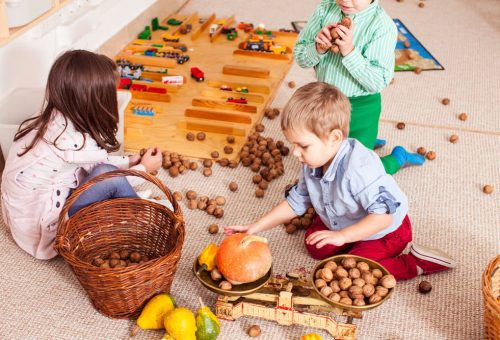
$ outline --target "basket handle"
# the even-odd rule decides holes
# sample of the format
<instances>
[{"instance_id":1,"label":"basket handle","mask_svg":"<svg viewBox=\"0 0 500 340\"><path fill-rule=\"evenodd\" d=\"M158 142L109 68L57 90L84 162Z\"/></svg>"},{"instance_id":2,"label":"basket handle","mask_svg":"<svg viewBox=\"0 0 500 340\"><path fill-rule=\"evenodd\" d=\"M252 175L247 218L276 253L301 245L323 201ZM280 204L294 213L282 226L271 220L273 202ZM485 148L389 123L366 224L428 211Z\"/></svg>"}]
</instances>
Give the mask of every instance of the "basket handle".
<instances>
[{"instance_id":1,"label":"basket handle","mask_svg":"<svg viewBox=\"0 0 500 340\"><path fill-rule=\"evenodd\" d=\"M173 216L175 219L175 224L176 230L182 223L182 219L181 217L182 213L179 205L177 201L173 196L171 192L163 183L163 182L154 176L142 171L127 169L118 169L95 176L87 182L76 189L69 197L66 201L60 214L58 225L60 226L65 219L70 208L82 193L95 184L102 181L110 178L128 176L134 176L142 178L156 185L162 191L173 206ZM66 242L61 239L62 235L57 235L58 243L66 246Z\"/></svg>"}]
</instances>

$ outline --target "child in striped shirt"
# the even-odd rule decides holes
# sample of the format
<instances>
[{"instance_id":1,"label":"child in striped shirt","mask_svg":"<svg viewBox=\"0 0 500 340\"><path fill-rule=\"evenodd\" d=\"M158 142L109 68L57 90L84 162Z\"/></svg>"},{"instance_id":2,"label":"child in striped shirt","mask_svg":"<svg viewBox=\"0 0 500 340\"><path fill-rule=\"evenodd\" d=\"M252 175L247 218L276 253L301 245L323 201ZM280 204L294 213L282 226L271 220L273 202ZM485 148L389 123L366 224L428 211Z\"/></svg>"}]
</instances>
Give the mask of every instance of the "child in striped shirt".
<instances>
[{"instance_id":1,"label":"child in striped shirt","mask_svg":"<svg viewBox=\"0 0 500 340\"><path fill-rule=\"evenodd\" d=\"M380 91L388 85L394 75L395 49L397 38L397 29L392 20L381 7L378 0L322 0L298 37L294 53L298 65L304 68L314 67L318 80L334 85L348 96L352 107L349 137L355 138L371 150L375 147L381 108L381 100ZM410 153L400 146L396 146L390 155L380 158L387 173L394 174L404 165L422 165L426 158L416 153ZM328 52L332 46L330 31L334 27L340 37L335 41L341 53ZM348 15L352 20L351 28L335 24Z\"/></svg>"}]
</instances>

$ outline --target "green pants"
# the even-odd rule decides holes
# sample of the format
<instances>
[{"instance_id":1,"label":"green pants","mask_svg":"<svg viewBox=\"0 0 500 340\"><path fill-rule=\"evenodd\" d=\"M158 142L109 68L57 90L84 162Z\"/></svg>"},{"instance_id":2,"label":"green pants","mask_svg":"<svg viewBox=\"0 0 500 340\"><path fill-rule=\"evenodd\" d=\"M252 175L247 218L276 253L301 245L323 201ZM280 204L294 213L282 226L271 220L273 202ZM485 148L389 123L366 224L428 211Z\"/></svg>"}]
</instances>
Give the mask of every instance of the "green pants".
<instances>
[{"instance_id":1,"label":"green pants","mask_svg":"<svg viewBox=\"0 0 500 340\"><path fill-rule=\"evenodd\" d=\"M373 150L375 145L375 141L377 137L379 121L381 113L381 97L380 93L370 95L355 97L350 97L349 99L352 107L350 124L349 137L356 139L368 148ZM388 155L380 158L385 169L388 174L395 174L400 168L398 161L392 155Z\"/></svg>"}]
</instances>

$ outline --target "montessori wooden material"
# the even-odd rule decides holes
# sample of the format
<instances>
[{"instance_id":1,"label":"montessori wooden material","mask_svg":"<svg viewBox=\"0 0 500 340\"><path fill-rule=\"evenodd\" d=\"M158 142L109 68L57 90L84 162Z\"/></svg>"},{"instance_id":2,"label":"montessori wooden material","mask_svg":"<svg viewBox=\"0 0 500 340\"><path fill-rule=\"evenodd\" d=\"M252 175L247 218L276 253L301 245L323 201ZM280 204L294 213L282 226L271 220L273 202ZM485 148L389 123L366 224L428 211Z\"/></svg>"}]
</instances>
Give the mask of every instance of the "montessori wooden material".
<instances>
[{"instance_id":1,"label":"montessori wooden material","mask_svg":"<svg viewBox=\"0 0 500 340\"><path fill-rule=\"evenodd\" d=\"M161 112L151 117L141 117L134 114L131 105L126 109L124 119L124 151L137 152L142 148L155 146L193 158L211 158L211 152L216 151L223 157L233 160L239 159L239 151L256 124L261 122L266 107L270 105L282 80L286 75L293 61L292 51L296 40L296 34L272 31L274 41L281 46L286 46L286 53L280 54L262 52L242 51L251 53L235 54L239 49L239 44L245 41L249 34L237 29L238 35L232 40L227 39L224 27L236 26L235 17L219 18L214 14L207 17L201 17L196 13L174 15L164 19L160 25L169 26L168 31L160 30L152 32L152 40L133 40L116 55L115 59L125 59L134 64L140 64L146 67L139 81L132 80L133 83L155 88L167 88L166 94L137 91L130 91L137 106L142 101L161 107ZM181 85L165 85L161 82L163 75L182 75L185 82ZM235 136L234 153L225 155L223 151L228 134ZM195 134L201 131L206 133L205 141L186 141L186 135L189 131ZM151 51L156 48L159 52L171 52L170 58L144 55L144 51ZM199 68L204 74L204 81L198 81L191 77L191 67ZM193 26L188 34L181 34L180 26L187 24ZM171 26L166 22L173 18L184 22L179 26ZM176 55L187 55L190 59L180 64L176 60ZM151 67L161 68L163 73L149 71ZM171 41L163 41L163 37ZM278 56L269 58L271 54Z\"/></svg>"}]
</instances>

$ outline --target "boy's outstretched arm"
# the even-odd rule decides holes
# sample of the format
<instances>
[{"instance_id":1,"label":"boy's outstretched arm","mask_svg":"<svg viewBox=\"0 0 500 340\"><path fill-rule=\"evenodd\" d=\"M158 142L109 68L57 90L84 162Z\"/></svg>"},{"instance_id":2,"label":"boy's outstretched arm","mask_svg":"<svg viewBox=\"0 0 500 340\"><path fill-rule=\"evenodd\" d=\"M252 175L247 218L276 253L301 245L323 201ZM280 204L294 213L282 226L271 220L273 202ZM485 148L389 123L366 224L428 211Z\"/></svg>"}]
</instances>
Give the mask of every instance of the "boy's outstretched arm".
<instances>
[{"instance_id":1,"label":"boy's outstretched arm","mask_svg":"<svg viewBox=\"0 0 500 340\"><path fill-rule=\"evenodd\" d=\"M224 229L224 234L229 235L239 232L246 232L249 234L255 234L272 228L288 221L297 216L290 206L286 199L276 206L270 211L265 215L257 221L251 224L244 225L226 226Z\"/></svg>"},{"instance_id":2,"label":"boy's outstretched arm","mask_svg":"<svg viewBox=\"0 0 500 340\"><path fill-rule=\"evenodd\" d=\"M306 244L316 244L317 249L329 244L339 246L349 243L357 242L377 233L391 225L392 221L392 214L373 214L368 214L368 215L356 223L348 227L338 231L326 230L315 232L308 236L306 240Z\"/></svg>"}]
</instances>

